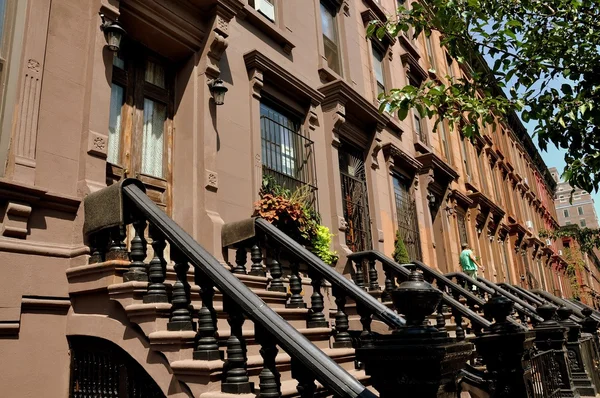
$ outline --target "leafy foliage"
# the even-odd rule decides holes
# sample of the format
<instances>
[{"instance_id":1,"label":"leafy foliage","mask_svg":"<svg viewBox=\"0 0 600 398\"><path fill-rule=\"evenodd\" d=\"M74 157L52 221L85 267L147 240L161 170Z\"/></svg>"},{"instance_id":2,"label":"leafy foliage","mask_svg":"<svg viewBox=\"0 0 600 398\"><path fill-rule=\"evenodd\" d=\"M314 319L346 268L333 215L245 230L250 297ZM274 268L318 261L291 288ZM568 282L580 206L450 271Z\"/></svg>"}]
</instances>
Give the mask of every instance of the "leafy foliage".
<instances>
[{"instance_id":1,"label":"leafy foliage","mask_svg":"<svg viewBox=\"0 0 600 398\"><path fill-rule=\"evenodd\" d=\"M261 217L272 224L302 245L310 247L313 252L326 263L331 265L337 261L338 257L336 253L330 250L332 235L327 227L320 225L320 216L310 204L310 191L308 187L304 186L292 191L279 185L272 176L264 176L262 185L259 193L260 199L255 203L253 217Z\"/></svg>"},{"instance_id":2,"label":"leafy foliage","mask_svg":"<svg viewBox=\"0 0 600 398\"><path fill-rule=\"evenodd\" d=\"M566 273L569 279L573 295L573 298L581 298L582 294L585 294L581 290L579 282L577 276L577 271L581 271L584 266L584 262L580 255L571 248L565 248L564 253L565 259L568 263L566 270Z\"/></svg>"},{"instance_id":3,"label":"leafy foliage","mask_svg":"<svg viewBox=\"0 0 600 398\"><path fill-rule=\"evenodd\" d=\"M558 239L565 237L569 237L577 241L580 247L580 250L585 253L591 253L596 248L600 248L600 229L581 228L576 225L569 225L553 231L542 230L538 232L541 238Z\"/></svg>"},{"instance_id":4,"label":"leafy foliage","mask_svg":"<svg viewBox=\"0 0 600 398\"><path fill-rule=\"evenodd\" d=\"M467 79L453 79L449 76L436 76L417 87L409 85L381 95L381 108L391 112L397 111L400 118L404 119L412 108L429 117L447 120L451 126L466 119L467 123L463 132L468 137L480 133L481 129L514 111L521 112L523 121L536 120L537 124L535 130L540 148L544 151L550 143L566 150L565 160L567 165L563 177L570 183L587 191L597 190L600 184L600 110L597 105L600 97L600 8L597 0L561 0L539 1L491 0L430 0L425 3L415 2L408 8L399 8L399 15L382 26L375 23L369 24L368 33L380 39L387 33L395 37L412 29L414 36L430 36L433 31L441 33L441 44L447 51L471 76ZM482 54L496 60L490 67L484 64ZM507 82L513 86L504 93Z\"/></svg>"},{"instance_id":5,"label":"leafy foliage","mask_svg":"<svg viewBox=\"0 0 600 398\"><path fill-rule=\"evenodd\" d=\"M330 231L328 227L321 225L317 226L316 234L312 241L312 248L313 252L327 264L331 265L337 262L338 258L337 253L330 250L333 235Z\"/></svg>"},{"instance_id":6,"label":"leafy foliage","mask_svg":"<svg viewBox=\"0 0 600 398\"><path fill-rule=\"evenodd\" d=\"M397 231L395 239L395 248L392 254L392 257L396 263L401 264L405 264L410 263L409 255L402 238L399 231Z\"/></svg>"}]
</instances>

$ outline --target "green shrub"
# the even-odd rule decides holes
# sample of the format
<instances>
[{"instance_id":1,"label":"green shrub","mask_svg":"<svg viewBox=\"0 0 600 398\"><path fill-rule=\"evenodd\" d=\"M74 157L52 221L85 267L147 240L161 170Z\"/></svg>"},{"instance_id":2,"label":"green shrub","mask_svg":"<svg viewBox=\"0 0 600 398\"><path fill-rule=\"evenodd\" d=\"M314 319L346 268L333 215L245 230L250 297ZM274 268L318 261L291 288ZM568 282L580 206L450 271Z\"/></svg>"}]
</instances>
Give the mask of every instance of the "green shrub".
<instances>
[{"instance_id":1,"label":"green shrub","mask_svg":"<svg viewBox=\"0 0 600 398\"><path fill-rule=\"evenodd\" d=\"M339 259L336 252L330 250L333 235L330 231L328 227L321 225L317 225L316 229L316 233L312 241L312 252L316 255L327 264L332 265Z\"/></svg>"},{"instance_id":2,"label":"green shrub","mask_svg":"<svg viewBox=\"0 0 600 398\"><path fill-rule=\"evenodd\" d=\"M395 262L399 264L406 264L410 262L409 255L402 238L400 235L399 230L396 234L395 243L395 248L392 256Z\"/></svg>"}]
</instances>

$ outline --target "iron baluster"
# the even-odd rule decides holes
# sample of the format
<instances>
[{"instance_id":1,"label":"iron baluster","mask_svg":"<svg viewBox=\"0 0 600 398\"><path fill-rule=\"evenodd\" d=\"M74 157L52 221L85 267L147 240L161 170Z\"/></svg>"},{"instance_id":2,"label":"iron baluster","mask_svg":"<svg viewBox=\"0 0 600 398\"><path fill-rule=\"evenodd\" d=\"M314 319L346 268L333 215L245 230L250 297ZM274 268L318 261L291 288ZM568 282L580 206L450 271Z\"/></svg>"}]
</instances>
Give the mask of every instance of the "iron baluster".
<instances>
[{"instance_id":1,"label":"iron baluster","mask_svg":"<svg viewBox=\"0 0 600 398\"><path fill-rule=\"evenodd\" d=\"M302 280L299 271L299 265L297 261L292 261L290 264L291 273L289 279L289 285L291 294L288 303L286 303L286 308L306 308L306 304L301 294L303 290L302 284Z\"/></svg>"},{"instance_id":2,"label":"iron baluster","mask_svg":"<svg viewBox=\"0 0 600 398\"><path fill-rule=\"evenodd\" d=\"M315 378L314 374L302 364L292 358L292 377L298 381L297 390L301 398L312 398L315 394L316 391Z\"/></svg>"},{"instance_id":3,"label":"iron baluster","mask_svg":"<svg viewBox=\"0 0 600 398\"><path fill-rule=\"evenodd\" d=\"M144 236L144 232L146 228L146 222L143 218L139 217L133 223L135 233L131 243L131 251L130 256L132 261L129 269L123 276L125 281L148 281L148 277L144 261L146 257L146 241Z\"/></svg>"},{"instance_id":4,"label":"iron baluster","mask_svg":"<svg viewBox=\"0 0 600 398\"><path fill-rule=\"evenodd\" d=\"M247 256L247 252L245 247L241 247L236 249L235 261L236 265L233 269L232 272L235 274L246 274L247 272L246 268Z\"/></svg>"},{"instance_id":5,"label":"iron baluster","mask_svg":"<svg viewBox=\"0 0 600 398\"><path fill-rule=\"evenodd\" d=\"M259 385L260 389L259 398L277 398L282 396L281 389L280 375L276 366L276 358L278 351L275 339L263 328L255 324L255 332L257 341L261 346L259 353L263 359L263 368L259 375Z\"/></svg>"},{"instance_id":6,"label":"iron baluster","mask_svg":"<svg viewBox=\"0 0 600 398\"><path fill-rule=\"evenodd\" d=\"M273 251L273 257L270 262L270 269L269 269L272 279L268 289L269 291L284 292L288 291L283 284L282 277L283 274L281 266L278 260L278 251Z\"/></svg>"},{"instance_id":7,"label":"iron baluster","mask_svg":"<svg viewBox=\"0 0 600 398\"><path fill-rule=\"evenodd\" d=\"M265 276L265 271L262 264L262 252L258 245L254 244L251 249L250 254L251 252L251 259L252 263L251 268L249 274L256 276Z\"/></svg>"},{"instance_id":8,"label":"iron baluster","mask_svg":"<svg viewBox=\"0 0 600 398\"><path fill-rule=\"evenodd\" d=\"M357 310L360 317L360 321L362 325L362 331L360 337L361 343L361 347L373 347L374 343L372 333L371 331L372 315L368 309L364 306L358 303L357 304Z\"/></svg>"},{"instance_id":9,"label":"iron baluster","mask_svg":"<svg viewBox=\"0 0 600 398\"><path fill-rule=\"evenodd\" d=\"M225 393L241 394L246 393L251 393L253 390L253 384L249 380L247 369L247 355L246 342L241 331L245 320L244 315L240 307L232 300L227 295L224 299L224 308L228 315L228 322L230 326L231 332L227 342L226 361L224 365L224 374L225 378L221 386L221 391Z\"/></svg>"},{"instance_id":10,"label":"iron baluster","mask_svg":"<svg viewBox=\"0 0 600 398\"><path fill-rule=\"evenodd\" d=\"M164 303L168 302L167 291L164 283L166 274L166 261L164 258L164 250L166 246L166 242L163 236L155 227L151 226L149 231L152 239L152 247L155 255L149 263L149 268L148 277L150 281L147 293L143 299L144 303Z\"/></svg>"},{"instance_id":11,"label":"iron baluster","mask_svg":"<svg viewBox=\"0 0 600 398\"><path fill-rule=\"evenodd\" d=\"M359 287L363 289L365 289L364 277L363 270L363 261L362 259L358 259L355 263L356 268L355 275L355 284Z\"/></svg>"},{"instance_id":12,"label":"iron baluster","mask_svg":"<svg viewBox=\"0 0 600 398\"><path fill-rule=\"evenodd\" d=\"M376 267L376 263L374 258L370 258L368 261L369 267L369 289L372 291L379 291L380 287L378 281L378 273Z\"/></svg>"},{"instance_id":13,"label":"iron baluster","mask_svg":"<svg viewBox=\"0 0 600 398\"><path fill-rule=\"evenodd\" d=\"M198 319L196 341L196 348L193 354L193 358L197 360L215 360L222 359L222 353L219 349L216 337L217 327L217 315L213 305L214 293L214 283L201 271L195 267L195 284L201 287L200 294L202 301L202 306L198 312Z\"/></svg>"},{"instance_id":14,"label":"iron baluster","mask_svg":"<svg viewBox=\"0 0 600 398\"><path fill-rule=\"evenodd\" d=\"M308 274L311 278L311 283L313 290L311 297L311 307L309 313L309 318L307 323L307 327L309 328L328 327L329 325L327 321L323 312L324 306L323 296L321 292L322 281L322 277L317 272Z\"/></svg>"},{"instance_id":15,"label":"iron baluster","mask_svg":"<svg viewBox=\"0 0 600 398\"><path fill-rule=\"evenodd\" d=\"M172 249L171 256L174 263L174 267L176 275L176 281L173 287L172 300L172 308L171 319L167 326L169 331L193 330L193 324L190 309L190 287L187 278L187 272L189 268L188 262L184 255L173 247Z\"/></svg>"},{"instance_id":16,"label":"iron baluster","mask_svg":"<svg viewBox=\"0 0 600 398\"><path fill-rule=\"evenodd\" d=\"M336 348L352 348L352 340L350 334L348 333L349 327L348 317L345 311L346 300L346 296L343 290L333 286L333 293L337 309L335 316L335 331L333 347Z\"/></svg>"}]
</instances>

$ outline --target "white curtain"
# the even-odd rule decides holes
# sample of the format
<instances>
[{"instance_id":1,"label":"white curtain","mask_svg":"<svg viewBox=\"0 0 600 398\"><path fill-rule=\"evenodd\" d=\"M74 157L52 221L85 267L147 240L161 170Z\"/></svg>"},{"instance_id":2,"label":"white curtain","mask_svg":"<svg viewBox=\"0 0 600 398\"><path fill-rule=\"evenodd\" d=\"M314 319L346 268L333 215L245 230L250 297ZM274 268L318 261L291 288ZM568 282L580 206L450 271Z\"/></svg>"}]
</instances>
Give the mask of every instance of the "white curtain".
<instances>
[{"instance_id":1,"label":"white curtain","mask_svg":"<svg viewBox=\"0 0 600 398\"><path fill-rule=\"evenodd\" d=\"M120 86L112 83L111 94L109 125L109 132L107 154L107 161L114 164L120 164L120 147L121 125L121 112L124 101L124 89Z\"/></svg>"},{"instance_id":2,"label":"white curtain","mask_svg":"<svg viewBox=\"0 0 600 398\"><path fill-rule=\"evenodd\" d=\"M164 132L164 127L166 119L166 105L144 98L144 117L143 132L142 155L142 162L141 173L161 178L163 177Z\"/></svg>"}]
</instances>

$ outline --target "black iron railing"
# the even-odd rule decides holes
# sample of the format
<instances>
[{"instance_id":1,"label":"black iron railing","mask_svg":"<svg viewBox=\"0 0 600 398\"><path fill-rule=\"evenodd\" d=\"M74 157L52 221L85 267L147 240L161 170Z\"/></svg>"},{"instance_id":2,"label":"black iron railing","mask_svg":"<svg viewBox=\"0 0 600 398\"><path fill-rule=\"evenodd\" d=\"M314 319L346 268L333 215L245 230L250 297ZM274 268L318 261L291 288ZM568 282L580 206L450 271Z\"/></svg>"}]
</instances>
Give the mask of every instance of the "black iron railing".
<instances>
[{"instance_id":1,"label":"black iron railing","mask_svg":"<svg viewBox=\"0 0 600 398\"><path fill-rule=\"evenodd\" d=\"M389 298L392 290L396 288L396 282L406 280L410 274L409 268L417 268L422 272L425 279L430 283L434 283L443 293L441 302L436 314L436 327L441 330L445 330L445 313L448 309L454 318L456 326L455 332L457 339L465 339L465 333L463 321L464 317L469 320L475 333L479 334L483 329L487 329L491 326L491 322L480 315L474 310L462 304L459 300L462 295L466 296L468 301L473 302L479 308L484 306L485 302L430 268L421 262L415 261L416 264L398 264L384 254L377 251L372 250L363 252L352 253L347 257L356 265L355 278L355 283L359 286L371 291L381 290L377 283L378 275L376 262L381 263L385 276L385 282L382 297L383 301ZM363 279L363 267L366 263L368 270L368 284Z\"/></svg>"},{"instance_id":2,"label":"black iron railing","mask_svg":"<svg viewBox=\"0 0 600 398\"><path fill-rule=\"evenodd\" d=\"M572 314L570 315L570 319L575 322L580 322L584 317L579 308L567 300L562 299L542 290L532 289L531 292L555 305L559 307L566 307L572 311Z\"/></svg>"},{"instance_id":3,"label":"black iron railing","mask_svg":"<svg viewBox=\"0 0 600 398\"><path fill-rule=\"evenodd\" d=\"M482 282L483 278L479 278L476 280L463 273L450 273L445 276L456 281L460 284L463 284L469 287L474 285L476 288L476 294L481 297L487 299L497 292L503 295L504 290L500 288L497 290L491 286L499 286L485 280L487 283ZM525 305L526 303L510 294L505 296L514 301L515 305L514 307L522 324L527 326L529 320L534 324L543 320L535 312L535 307L529 307ZM513 300L514 297L518 300Z\"/></svg>"},{"instance_id":4,"label":"black iron railing","mask_svg":"<svg viewBox=\"0 0 600 398\"><path fill-rule=\"evenodd\" d=\"M581 348L582 359L584 363L586 369L589 375L597 389L600 387L600 370L599 368L600 364L599 360L600 360L598 351L594 339L589 335L582 335L580 340Z\"/></svg>"},{"instance_id":5,"label":"black iron railing","mask_svg":"<svg viewBox=\"0 0 600 398\"><path fill-rule=\"evenodd\" d=\"M546 350L548 351L538 352L533 355L530 360L532 369L531 372L531 386L534 394L532 398L562 398L560 386L560 370L555 359L555 352L552 350Z\"/></svg>"},{"instance_id":6,"label":"black iron railing","mask_svg":"<svg viewBox=\"0 0 600 398\"><path fill-rule=\"evenodd\" d=\"M246 338L242 332L245 318L254 324L256 341L262 346L260 353L264 361L263 370L260 374L260 397L281 396L281 383L275 359L280 348L291 356L293 377L298 380L298 389L306 396L312 396L316 389L315 381L319 381L329 392L337 396L350 397L375 397L364 386L280 316L170 218L145 194L143 185L136 180L124 180L116 191L114 186L105 189L111 193L94 202L88 201L89 207L95 206L94 211L86 212L86 221L92 224L112 215L123 200L122 214L124 224L133 224L134 233L130 246L131 264L124 276L125 281L150 281L143 302L171 302L172 308L168 329L173 331L182 330L196 330L191 305L188 271L191 265L194 276L194 283L200 287L202 306L198 311L196 341L193 356L195 360L208 360L221 359L223 352L219 349L216 311L213 305L215 287L223 296L223 308L227 314L231 332L228 338L221 384L222 391L226 393L250 393L253 388L247 370ZM91 251L102 260L112 251L123 247L118 232L108 235L108 231L114 231L113 224L111 229L98 231L89 227L92 242L109 242L105 255L103 246L98 246ZM168 244L177 279L168 295L165 281L167 261L163 255ZM146 248L145 231L148 226L155 256L146 264Z\"/></svg>"},{"instance_id":7,"label":"black iron railing","mask_svg":"<svg viewBox=\"0 0 600 398\"><path fill-rule=\"evenodd\" d=\"M477 280L498 293L508 298L515 303L520 307L517 311L522 313L530 319L533 324L543 321L543 318L538 315L535 307L494 283L482 277L478 277Z\"/></svg>"}]
</instances>

